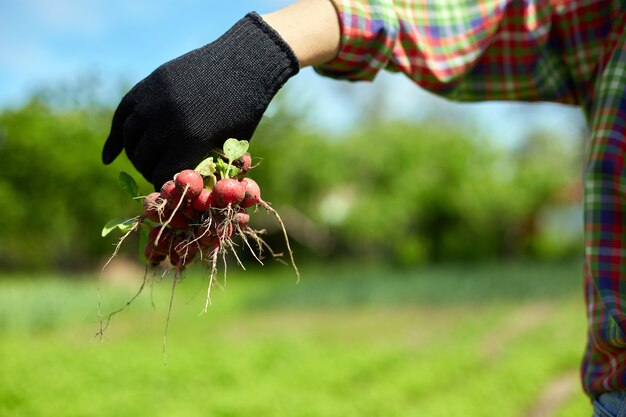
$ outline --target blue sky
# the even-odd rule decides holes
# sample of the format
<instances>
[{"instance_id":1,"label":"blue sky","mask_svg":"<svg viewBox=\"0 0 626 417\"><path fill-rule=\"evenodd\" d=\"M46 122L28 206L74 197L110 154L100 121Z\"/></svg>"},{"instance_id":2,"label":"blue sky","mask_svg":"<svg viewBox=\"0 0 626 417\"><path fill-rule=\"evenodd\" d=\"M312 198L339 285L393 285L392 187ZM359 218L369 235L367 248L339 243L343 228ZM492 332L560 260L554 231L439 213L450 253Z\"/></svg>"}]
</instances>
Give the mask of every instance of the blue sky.
<instances>
[{"instance_id":1,"label":"blue sky","mask_svg":"<svg viewBox=\"0 0 626 417\"><path fill-rule=\"evenodd\" d=\"M188 0L169 1L161 0L35 0L0 1L0 107L18 104L39 87L69 81L82 74L95 73L111 88L121 81L134 84L164 62L215 39L248 11L270 12L291 2L284 0L212 1ZM434 114L446 116L449 120L462 119L476 125L482 133L500 138L505 143L513 143L534 128L550 129L565 137L577 135L583 122L578 110L556 105L527 105L502 103L454 104L425 93L400 75L383 74L373 83L346 83L326 79L315 74L309 68L288 83L289 92L305 100L314 121L321 129L338 130L351 128L358 116L353 109L376 94L381 94L388 113L415 120ZM119 92L112 88L111 101L117 101Z\"/></svg>"}]
</instances>

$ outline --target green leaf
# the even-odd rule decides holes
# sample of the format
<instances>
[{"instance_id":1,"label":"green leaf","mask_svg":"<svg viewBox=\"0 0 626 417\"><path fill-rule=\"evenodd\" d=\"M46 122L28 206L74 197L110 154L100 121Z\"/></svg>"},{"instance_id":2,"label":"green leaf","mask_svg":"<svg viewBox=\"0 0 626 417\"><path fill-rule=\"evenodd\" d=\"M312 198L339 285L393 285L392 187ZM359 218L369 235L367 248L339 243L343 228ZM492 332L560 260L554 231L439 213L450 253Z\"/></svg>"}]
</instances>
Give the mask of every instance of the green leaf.
<instances>
[{"instance_id":1,"label":"green leaf","mask_svg":"<svg viewBox=\"0 0 626 417\"><path fill-rule=\"evenodd\" d=\"M249 147L249 142L245 140L239 140L231 138L226 140L223 146L224 153L231 162L236 160L242 157L247 151Z\"/></svg>"},{"instance_id":2,"label":"green leaf","mask_svg":"<svg viewBox=\"0 0 626 417\"><path fill-rule=\"evenodd\" d=\"M121 188L125 190L129 194L133 197L139 197L139 191L138 186L135 180L126 172L122 171L119 175L119 181Z\"/></svg>"},{"instance_id":3,"label":"green leaf","mask_svg":"<svg viewBox=\"0 0 626 417\"><path fill-rule=\"evenodd\" d=\"M120 223L124 221L124 219L116 218L108 221L105 225L102 230L101 235L103 237L107 236L110 232L116 229Z\"/></svg>"},{"instance_id":4,"label":"green leaf","mask_svg":"<svg viewBox=\"0 0 626 417\"><path fill-rule=\"evenodd\" d=\"M216 171L220 176L222 178L228 178L228 172L229 168L228 164L218 157L216 163Z\"/></svg>"},{"instance_id":5,"label":"green leaf","mask_svg":"<svg viewBox=\"0 0 626 417\"><path fill-rule=\"evenodd\" d=\"M115 218L106 223L102 230L101 235L103 237L107 236L112 230L118 229L124 232L127 232L133 228L137 222L137 218L124 219L120 218Z\"/></svg>"},{"instance_id":6,"label":"green leaf","mask_svg":"<svg viewBox=\"0 0 626 417\"><path fill-rule=\"evenodd\" d=\"M143 263L147 263L147 258L146 258L144 249L147 244L148 240L150 227L145 224L140 228L139 233L139 255L140 259Z\"/></svg>"},{"instance_id":7,"label":"green leaf","mask_svg":"<svg viewBox=\"0 0 626 417\"><path fill-rule=\"evenodd\" d=\"M230 163L226 163L225 161L218 157L215 165L216 167L216 171L220 176L222 178L231 178L239 174L241 170Z\"/></svg>"},{"instance_id":8,"label":"green leaf","mask_svg":"<svg viewBox=\"0 0 626 417\"><path fill-rule=\"evenodd\" d=\"M142 223L143 226L147 226L150 230L151 229L159 225L159 223L153 221L147 218L143 218Z\"/></svg>"},{"instance_id":9,"label":"green leaf","mask_svg":"<svg viewBox=\"0 0 626 417\"><path fill-rule=\"evenodd\" d=\"M127 232L134 228L137 220L135 219L137 218L130 218L132 219L128 219L119 225L118 226L119 229L124 232Z\"/></svg>"},{"instance_id":10,"label":"green leaf","mask_svg":"<svg viewBox=\"0 0 626 417\"><path fill-rule=\"evenodd\" d=\"M210 190L212 190L217 180L215 175L210 175L205 177L204 178L204 187Z\"/></svg>"},{"instance_id":11,"label":"green leaf","mask_svg":"<svg viewBox=\"0 0 626 417\"><path fill-rule=\"evenodd\" d=\"M209 157L199 163L195 170L197 172L204 177L209 176L214 174L216 170L216 165L214 161L213 163L213 157Z\"/></svg>"},{"instance_id":12,"label":"green leaf","mask_svg":"<svg viewBox=\"0 0 626 417\"><path fill-rule=\"evenodd\" d=\"M237 176L241 171L242 170L234 166L230 166L228 174L229 179L230 178Z\"/></svg>"}]
</instances>

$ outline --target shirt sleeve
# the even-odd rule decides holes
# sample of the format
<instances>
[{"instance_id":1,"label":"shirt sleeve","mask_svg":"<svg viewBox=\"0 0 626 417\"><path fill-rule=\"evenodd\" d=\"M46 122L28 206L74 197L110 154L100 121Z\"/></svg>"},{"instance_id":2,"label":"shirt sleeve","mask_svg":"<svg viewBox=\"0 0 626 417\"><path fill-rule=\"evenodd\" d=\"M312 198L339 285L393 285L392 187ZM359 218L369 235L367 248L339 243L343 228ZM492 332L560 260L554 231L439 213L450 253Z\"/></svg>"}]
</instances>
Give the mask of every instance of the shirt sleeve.
<instances>
[{"instance_id":1,"label":"shirt sleeve","mask_svg":"<svg viewBox=\"0 0 626 417\"><path fill-rule=\"evenodd\" d=\"M577 81L572 74L572 63L565 59L568 53L560 35L570 36L564 25L555 25L553 12L560 7L565 14L567 6L554 4L555 0L497 0L480 1L462 0L332 0L338 12L341 29L341 45L337 58L314 69L322 75L350 80L372 80L381 69L402 72L423 88L450 99L465 101L488 100L541 100L580 105ZM578 49L577 55L581 54L580 45L575 45ZM591 52L585 59L593 59Z\"/></svg>"}]
</instances>

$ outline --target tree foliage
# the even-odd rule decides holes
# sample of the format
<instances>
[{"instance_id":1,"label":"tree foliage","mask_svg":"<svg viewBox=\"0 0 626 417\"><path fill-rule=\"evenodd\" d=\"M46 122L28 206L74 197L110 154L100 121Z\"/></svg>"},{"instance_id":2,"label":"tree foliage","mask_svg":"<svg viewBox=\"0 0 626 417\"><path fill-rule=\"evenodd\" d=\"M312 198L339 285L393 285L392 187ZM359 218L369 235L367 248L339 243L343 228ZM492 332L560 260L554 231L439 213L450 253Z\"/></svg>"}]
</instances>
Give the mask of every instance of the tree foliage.
<instances>
[{"instance_id":1,"label":"tree foliage","mask_svg":"<svg viewBox=\"0 0 626 417\"><path fill-rule=\"evenodd\" d=\"M576 143L567 143L543 132L530 136L515 148L505 149L494 140L475 136L470 128L426 122L420 124L392 121L377 121L341 137L330 138L296 127L284 126L282 133L273 131L271 126L262 126L258 139L254 141L252 151L268 159L256 173L264 191L276 205L292 206L302 215L333 236L331 254L337 256L377 257L403 264L448 260L482 260L500 257L527 257L550 258L572 255L578 252L582 231L567 231L570 239L556 240L541 225L542 214L565 207L577 207L576 199L561 199L564 190L575 188L580 181L579 154ZM548 250L540 244L547 238L561 246Z\"/></svg>"},{"instance_id":2,"label":"tree foliage","mask_svg":"<svg viewBox=\"0 0 626 417\"><path fill-rule=\"evenodd\" d=\"M45 102L35 99L17 109L7 109L0 114L0 125L3 135L0 145L0 158L3 162L0 185L0 265L25 267L56 266L76 266L90 264L111 250L111 242L97 237L102 226L103 220L120 215L133 214L139 207L119 189L117 178L119 171L132 169L122 157L112 168L103 166L100 160L102 143L108 132L111 114L109 109L93 106L70 109L56 110Z\"/></svg>"},{"instance_id":3,"label":"tree foliage","mask_svg":"<svg viewBox=\"0 0 626 417\"><path fill-rule=\"evenodd\" d=\"M301 252L308 248L318 257L373 257L401 264L448 260L479 260L500 257L530 257L561 256L578 249L578 238L558 242L559 248L545 252L545 236L540 224L542 213L565 203L557 197L580 178L576 148L545 134L535 134L513 149L504 149L491 140L477 137L466 127L456 127L435 122L416 124L380 120L360 126L350 133L330 136L310 127L302 108L292 107L287 99L277 104L274 116L263 121L251 143L251 154L264 160L253 173L263 190L265 198L287 213L288 226L297 236ZM119 189L117 178L119 171L136 172L123 156L110 167L103 166L99 155L110 124L112 109L93 103L59 106L35 98L21 107L0 111L0 158L3 162L0 183L0 267L72 266L91 265L111 252L113 240L100 238L101 225L109 218L135 215L141 207ZM139 191L150 192L152 186L142 181Z\"/></svg>"}]
</instances>

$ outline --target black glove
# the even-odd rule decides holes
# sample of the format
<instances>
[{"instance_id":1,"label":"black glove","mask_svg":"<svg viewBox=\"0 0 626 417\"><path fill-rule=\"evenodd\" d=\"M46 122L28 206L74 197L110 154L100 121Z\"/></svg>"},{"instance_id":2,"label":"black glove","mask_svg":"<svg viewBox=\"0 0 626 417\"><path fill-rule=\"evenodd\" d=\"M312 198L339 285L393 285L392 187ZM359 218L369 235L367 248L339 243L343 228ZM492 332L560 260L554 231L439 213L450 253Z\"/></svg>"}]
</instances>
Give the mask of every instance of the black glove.
<instances>
[{"instance_id":1,"label":"black glove","mask_svg":"<svg viewBox=\"0 0 626 417\"><path fill-rule=\"evenodd\" d=\"M114 115L110 134L104 146L102 157L104 163L109 165L125 149L128 157L142 175L157 188L182 169L194 168L212 148L220 148L227 138L250 139L270 101L285 82L299 71L299 63L294 53L281 37L257 13L249 13L216 41L166 63L140 82L123 98Z\"/></svg>"}]
</instances>

